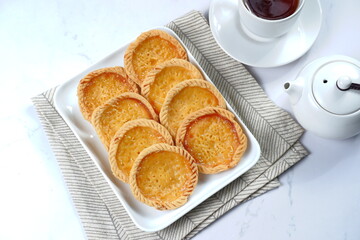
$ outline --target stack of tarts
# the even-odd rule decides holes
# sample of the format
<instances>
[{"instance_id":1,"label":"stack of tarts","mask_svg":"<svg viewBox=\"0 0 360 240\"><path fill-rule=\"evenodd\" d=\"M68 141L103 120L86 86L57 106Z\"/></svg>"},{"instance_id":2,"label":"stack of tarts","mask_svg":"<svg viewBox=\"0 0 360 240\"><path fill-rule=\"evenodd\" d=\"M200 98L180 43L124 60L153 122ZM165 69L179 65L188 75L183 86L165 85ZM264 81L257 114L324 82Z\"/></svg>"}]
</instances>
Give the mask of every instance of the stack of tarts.
<instances>
[{"instance_id":1,"label":"stack of tarts","mask_svg":"<svg viewBox=\"0 0 360 240\"><path fill-rule=\"evenodd\" d=\"M247 139L241 127L232 113L226 109L226 102L214 85L206 80L199 69L188 61L186 50L175 38L161 30L152 30L142 34L128 46L124 56L124 67L119 66L100 69L89 73L80 81L77 91L79 106L84 118L92 124L108 153L111 169L115 177L129 185L136 199L159 210L175 209L185 204L197 185L199 173L208 174L215 174L233 167L239 162L247 147Z\"/></svg>"}]
</instances>

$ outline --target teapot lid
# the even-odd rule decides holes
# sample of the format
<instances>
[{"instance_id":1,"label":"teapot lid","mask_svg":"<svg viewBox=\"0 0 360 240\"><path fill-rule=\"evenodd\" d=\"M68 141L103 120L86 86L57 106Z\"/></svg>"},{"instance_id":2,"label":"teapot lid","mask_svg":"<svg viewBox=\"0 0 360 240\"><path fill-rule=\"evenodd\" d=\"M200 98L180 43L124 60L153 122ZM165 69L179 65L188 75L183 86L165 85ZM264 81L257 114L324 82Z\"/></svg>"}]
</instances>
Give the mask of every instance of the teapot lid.
<instances>
[{"instance_id":1,"label":"teapot lid","mask_svg":"<svg viewBox=\"0 0 360 240\"><path fill-rule=\"evenodd\" d=\"M339 115L346 115L360 111L360 90L350 89L346 88L351 85L349 84L356 85L360 84L360 65L357 65L355 60L351 61L348 59L340 59L329 61L323 64L318 68L313 77L312 92L315 99L322 108L331 113Z\"/></svg>"}]
</instances>

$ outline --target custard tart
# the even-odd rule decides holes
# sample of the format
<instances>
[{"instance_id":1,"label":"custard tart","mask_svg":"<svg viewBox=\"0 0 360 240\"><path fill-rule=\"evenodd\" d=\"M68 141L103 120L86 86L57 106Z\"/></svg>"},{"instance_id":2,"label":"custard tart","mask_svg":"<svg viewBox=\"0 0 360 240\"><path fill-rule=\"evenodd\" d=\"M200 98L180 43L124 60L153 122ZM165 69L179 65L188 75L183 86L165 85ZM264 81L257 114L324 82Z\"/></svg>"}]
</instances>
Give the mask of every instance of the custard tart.
<instances>
[{"instance_id":1,"label":"custard tart","mask_svg":"<svg viewBox=\"0 0 360 240\"><path fill-rule=\"evenodd\" d=\"M200 110L189 115L182 123L177 132L176 141L177 146L184 147L194 158L199 168L199 172L207 174L212 174L220 172L236 166L247 148L247 139L240 125L236 122L233 114L227 110L222 108L209 107Z\"/></svg>"},{"instance_id":2,"label":"custard tart","mask_svg":"<svg viewBox=\"0 0 360 240\"><path fill-rule=\"evenodd\" d=\"M145 119L136 119L138 120L133 120L126 123L120 128L111 141L109 151L109 158L112 172L116 177L124 182L128 182L128 180L131 168L135 160L141 151L146 148L158 143L166 143L173 146L173 141L171 136L165 127L153 120Z\"/></svg>"},{"instance_id":3,"label":"custard tart","mask_svg":"<svg viewBox=\"0 0 360 240\"><path fill-rule=\"evenodd\" d=\"M148 72L152 70L155 66L163 62L174 58L178 58L182 59L187 60L188 57L186 51L178 41L173 37L167 33L163 31L159 30L151 30L141 34L136 40L129 45L125 52L124 59L124 63L126 72L132 80L133 79L139 86L143 82Z\"/></svg>"},{"instance_id":4,"label":"custard tart","mask_svg":"<svg viewBox=\"0 0 360 240\"><path fill-rule=\"evenodd\" d=\"M167 95L159 116L161 124L163 124L169 131L171 135L175 138L176 134L181 122L190 114L196 111L206 107L219 107L226 108L226 103L220 92L210 83L206 81L200 80L188 80L180 83L170 90Z\"/></svg>"},{"instance_id":5,"label":"custard tart","mask_svg":"<svg viewBox=\"0 0 360 240\"><path fill-rule=\"evenodd\" d=\"M102 105L107 101L112 98L123 93L128 92L132 92L139 93L138 87L127 75L123 67L117 67L112 67L99 69L89 73L82 79L80 81L78 85L77 90L78 99L80 110L86 120L90 121L93 111L98 107Z\"/></svg>"},{"instance_id":6,"label":"custard tart","mask_svg":"<svg viewBox=\"0 0 360 240\"><path fill-rule=\"evenodd\" d=\"M159 113L160 111L166 96L169 90L177 84L185 80L194 79L203 79L203 76L199 70L199 69L189 62L181 59L172 59L156 66L153 70L150 71L141 86L141 93L150 103L153 107L156 113Z\"/></svg>"},{"instance_id":7,"label":"custard tart","mask_svg":"<svg viewBox=\"0 0 360 240\"><path fill-rule=\"evenodd\" d=\"M198 169L192 157L185 149L167 144L160 143L145 149L140 153L134 163L130 173L129 183L134 196L140 201L159 210L167 210L177 208L185 204L192 193L198 181Z\"/></svg>"},{"instance_id":8,"label":"custard tart","mask_svg":"<svg viewBox=\"0 0 360 240\"><path fill-rule=\"evenodd\" d=\"M135 93L128 92L111 99L103 105L99 107L93 112L92 119L92 123L98 135L108 151L109 145L111 140L115 134L123 124L131 120L140 119L142 118L147 119L152 119L157 121L158 117L151 106L147 101L147 100L140 95Z\"/></svg>"}]
</instances>

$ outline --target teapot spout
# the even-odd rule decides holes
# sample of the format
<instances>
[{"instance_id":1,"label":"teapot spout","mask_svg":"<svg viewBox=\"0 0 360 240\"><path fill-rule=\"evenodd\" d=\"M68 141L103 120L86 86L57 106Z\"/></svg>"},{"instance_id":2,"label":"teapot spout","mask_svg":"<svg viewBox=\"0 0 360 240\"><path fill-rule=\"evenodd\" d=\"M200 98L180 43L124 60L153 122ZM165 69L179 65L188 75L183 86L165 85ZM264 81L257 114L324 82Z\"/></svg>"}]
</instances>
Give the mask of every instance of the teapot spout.
<instances>
[{"instance_id":1,"label":"teapot spout","mask_svg":"<svg viewBox=\"0 0 360 240\"><path fill-rule=\"evenodd\" d=\"M294 105L298 102L302 95L303 87L303 83L302 79L299 79L299 78L294 81L286 82L284 85L285 92L289 95L290 101L292 105Z\"/></svg>"}]
</instances>

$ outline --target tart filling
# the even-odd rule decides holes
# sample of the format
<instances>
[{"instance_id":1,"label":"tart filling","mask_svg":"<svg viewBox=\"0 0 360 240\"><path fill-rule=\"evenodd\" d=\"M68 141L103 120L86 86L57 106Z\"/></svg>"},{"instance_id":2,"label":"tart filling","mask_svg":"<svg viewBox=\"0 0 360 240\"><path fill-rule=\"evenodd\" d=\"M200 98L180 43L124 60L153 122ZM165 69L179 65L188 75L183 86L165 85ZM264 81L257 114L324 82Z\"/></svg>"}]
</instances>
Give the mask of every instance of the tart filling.
<instances>
[{"instance_id":1,"label":"tart filling","mask_svg":"<svg viewBox=\"0 0 360 240\"><path fill-rule=\"evenodd\" d=\"M163 31L159 30L152 30L143 33L133 42L132 42L126 50L124 57L124 61L125 69L130 78L140 85L144 80L149 71L150 71L157 65L161 63L174 58L187 59L187 54L185 50L181 45L175 38Z\"/></svg>"},{"instance_id":2,"label":"tart filling","mask_svg":"<svg viewBox=\"0 0 360 240\"><path fill-rule=\"evenodd\" d=\"M130 183L131 189L135 197L140 201L148 205L156 208L160 210L165 210L178 208L187 202L188 198L192 193L198 181L198 170L193 158L182 148L177 147L164 144L156 144L143 150L135 161L130 173Z\"/></svg>"},{"instance_id":3,"label":"tart filling","mask_svg":"<svg viewBox=\"0 0 360 240\"><path fill-rule=\"evenodd\" d=\"M201 73L194 65L187 61L180 59L173 59L156 66L152 71L150 71L146 78L141 86L141 92L144 97L148 100L153 107L156 113L159 113L164 102L167 94L174 86L183 81L191 79L204 79Z\"/></svg>"},{"instance_id":4,"label":"tart filling","mask_svg":"<svg viewBox=\"0 0 360 240\"><path fill-rule=\"evenodd\" d=\"M194 113L184 120L178 131L176 141L177 145L185 148L194 158L199 168L199 171L206 174L211 174L220 172L226 170L235 166L240 160L247 147L247 139L240 126L234 119L234 115L227 110L219 108L205 108Z\"/></svg>"},{"instance_id":5,"label":"tart filling","mask_svg":"<svg viewBox=\"0 0 360 240\"><path fill-rule=\"evenodd\" d=\"M92 116L92 122L96 130L96 131L108 151L110 142L113 137L122 125L128 121L143 118L148 119L152 119L157 120L158 118L151 106L143 97L138 94L132 93L125 93L111 99L103 105L97 108L94 112Z\"/></svg>"},{"instance_id":6,"label":"tart filling","mask_svg":"<svg viewBox=\"0 0 360 240\"><path fill-rule=\"evenodd\" d=\"M200 80L188 80L180 83L170 90L167 96L163 106L160 113L160 121L169 131L171 135L175 138L176 134L181 122L190 114L196 111L206 107L219 107L226 108L226 104L224 99L218 90L210 83L206 81Z\"/></svg>"},{"instance_id":7,"label":"tart filling","mask_svg":"<svg viewBox=\"0 0 360 240\"><path fill-rule=\"evenodd\" d=\"M136 84L129 78L122 67L110 67L96 70L88 74L82 79L80 81L77 90L78 100L81 112L86 120L91 120L91 116L94 110L98 107L102 105L107 101L112 98L123 93L128 92L133 92L138 93L138 88Z\"/></svg>"},{"instance_id":8,"label":"tart filling","mask_svg":"<svg viewBox=\"0 0 360 240\"><path fill-rule=\"evenodd\" d=\"M166 143L173 146L172 138L166 128L153 120L143 119L139 119L137 120L133 120L126 123L121 127L112 139L110 144L109 157L111 167L112 171L116 177L125 182L128 182L130 171L135 160L141 151L146 148L158 143Z\"/></svg>"}]
</instances>

